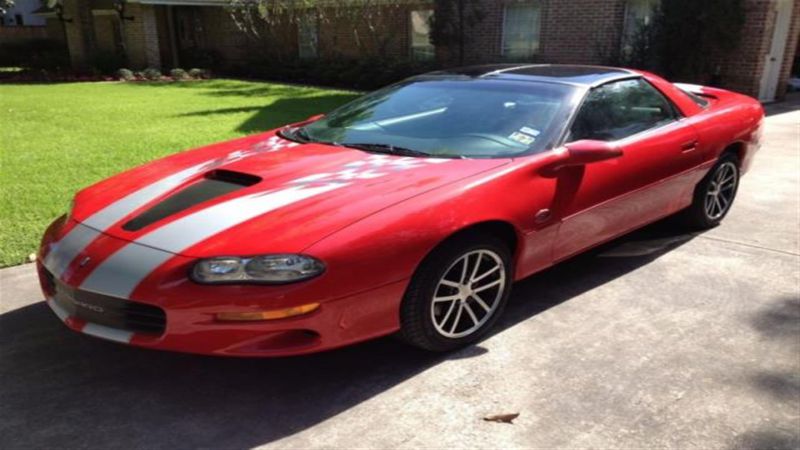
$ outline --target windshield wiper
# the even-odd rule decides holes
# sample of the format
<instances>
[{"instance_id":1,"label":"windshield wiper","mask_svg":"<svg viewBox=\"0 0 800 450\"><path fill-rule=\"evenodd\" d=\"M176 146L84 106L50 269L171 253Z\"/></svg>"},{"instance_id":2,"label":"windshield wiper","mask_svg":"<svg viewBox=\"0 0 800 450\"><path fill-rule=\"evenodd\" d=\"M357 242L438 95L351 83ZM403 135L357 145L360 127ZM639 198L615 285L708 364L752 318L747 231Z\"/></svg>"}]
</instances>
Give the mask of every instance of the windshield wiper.
<instances>
[{"instance_id":1,"label":"windshield wiper","mask_svg":"<svg viewBox=\"0 0 800 450\"><path fill-rule=\"evenodd\" d=\"M307 143L312 142L312 140L306 131L301 127L295 128L284 128L278 131L278 135L289 140L301 143Z\"/></svg>"},{"instance_id":2,"label":"windshield wiper","mask_svg":"<svg viewBox=\"0 0 800 450\"><path fill-rule=\"evenodd\" d=\"M387 144L367 143L340 143L339 145L369 152L390 154L403 156L424 157L432 156L430 155L432 154L421 151Z\"/></svg>"}]
</instances>

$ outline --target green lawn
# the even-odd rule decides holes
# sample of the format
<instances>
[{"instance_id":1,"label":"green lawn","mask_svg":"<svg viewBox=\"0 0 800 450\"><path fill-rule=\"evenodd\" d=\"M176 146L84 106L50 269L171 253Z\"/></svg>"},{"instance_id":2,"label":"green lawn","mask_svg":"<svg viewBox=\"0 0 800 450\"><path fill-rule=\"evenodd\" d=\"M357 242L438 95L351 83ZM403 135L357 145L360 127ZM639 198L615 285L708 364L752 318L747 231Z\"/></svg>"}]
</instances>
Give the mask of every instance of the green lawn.
<instances>
[{"instance_id":1,"label":"green lawn","mask_svg":"<svg viewBox=\"0 0 800 450\"><path fill-rule=\"evenodd\" d=\"M180 83L87 83L0 85L0 229L0 267L23 263L36 249L41 235L48 223L65 211L74 192L108 176L153 159L185 149L262 131L327 111L356 97L356 93L264 83L227 80L212 80Z\"/></svg>"}]
</instances>

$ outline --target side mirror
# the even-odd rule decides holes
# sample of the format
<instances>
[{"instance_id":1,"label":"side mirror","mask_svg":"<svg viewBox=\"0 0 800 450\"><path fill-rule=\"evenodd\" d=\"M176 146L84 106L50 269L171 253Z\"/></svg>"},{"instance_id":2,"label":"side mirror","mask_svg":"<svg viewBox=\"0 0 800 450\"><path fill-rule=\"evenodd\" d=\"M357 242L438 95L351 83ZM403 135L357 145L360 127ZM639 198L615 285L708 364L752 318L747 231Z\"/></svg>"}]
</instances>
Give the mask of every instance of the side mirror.
<instances>
[{"instance_id":1,"label":"side mirror","mask_svg":"<svg viewBox=\"0 0 800 450\"><path fill-rule=\"evenodd\" d=\"M582 165L616 158L622 156L623 152L619 147L610 143L604 141L590 140L579 140L565 145L568 154L564 165L571 166Z\"/></svg>"},{"instance_id":2,"label":"side mirror","mask_svg":"<svg viewBox=\"0 0 800 450\"><path fill-rule=\"evenodd\" d=\"M616 158L622 156L623 152L618 146L604 141L592 140L580 140L567 144L555 154L551 161L544 168L546 172L553 172L564 167L577 166L581 166L592 163Z\"/></svg>"}]
</instances>

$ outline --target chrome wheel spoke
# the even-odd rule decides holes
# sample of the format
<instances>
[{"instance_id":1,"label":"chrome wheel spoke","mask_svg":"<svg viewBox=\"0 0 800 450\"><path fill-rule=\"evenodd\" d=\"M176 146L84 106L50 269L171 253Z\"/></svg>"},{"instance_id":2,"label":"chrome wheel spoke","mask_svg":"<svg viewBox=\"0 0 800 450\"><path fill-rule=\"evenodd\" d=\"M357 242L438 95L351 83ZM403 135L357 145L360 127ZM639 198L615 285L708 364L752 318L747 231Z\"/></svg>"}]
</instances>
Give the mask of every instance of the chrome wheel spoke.
<instances>
[{"instance_id":1,"label":"chrome wheel spoke","mask_svg":"<svg viewBox=\"0 0 800 450\"><path fill-rule=\"evenodd\" d=\"M477 302L486 312L489 312L491 308L483 300L480 296L474 293L470 297Z\"/></svg>"},{"instance_id":2,"label":"chrome wheel spoke","mask_svg":"<svg viewBox=\"0 0 800 450\"><path fill-rule=\"evenodd\" d=\"M469 280L474 280L477 273L480 267L483 256L483 253L478 253L476 260L470 275Z\"/></svg>"},{"instance_id":3,"label":"chrome wheel spoke","mask_svg":"<svg viewBox=\"0 0 800 450\"><path fill-rule=\"evenodd\" d=\"M479 321L469 304L466 300L463 304L463 307L466 311L468 315L471 319L473 322L473 326L478 324L480 322Z\"/></svg>"},{"instance_id":4,"label":"chrome wheel spoke","mask_svg":"<svg viewBox=\"0 0 800 450\"><path fill-rule=\"evenodd\" d=\"M459 302L452 302L446 313L443 318L441 323L444 324L446 323L458 303Z\"/></svg>"},{"instance_id":5,"label":"chrome wheel spoke","mask_svg":"<svg viewBox=\"0 0 800 450\"><path fill-rule=\"evenodd\" d=\"M503 279L499 279L497 280L482 286L474 289L473 292L477 293L491 288L495 286L499 285L505 281Z\"/></svg>"},{"instance_id":6,"label":"chrome wheel spoke","mask_svg":"<svg viewBox=\"0 0 800 450\"><path fill-rule=\"evenodd\" d=\"M717 212L717 214L721 213L721 212L723 209L722 203L721 202L719 196L714 197L715 209Z\"/></svg>"},{"instance_id":7,"label":"chrome wheel spoke","mask_svg":"<svg viewBox=\"0 0 800 450\"><path fill-rule=\"evenodd\" d=\"M469 264L469 256L467 255L464 259L462 266L461 277L460 275L459 282L461 284L463 284L466 280L467 273Z\"/></svg>"},{"instance_id":8,"label":"chrome wheel spoke","mask_svg":"<svg viewBox=\"0 0 800 450\"><path fill-rule=\"evenodd\" d=\"M496 272L500 269L500 266L495 265L495 266L490 269L477 277L472 279L471 281L473 284L478 282L482 280Z\"/></svg>"},{"instance_id":9,"label":"chrome wheel spoke","mask_svg":"<svg viewBox=\"0 0 800 450\"><path fill-rule=\"evenodd\" d=\"M450 330L451 335L456 333L455 332L459 323L462 314L463 308L463 303L459 302L458 305L458 310L455 317L453 324Z\"/></svg>"},{"instance_id":10,"label":"chrome wheel spoke","mask_svg":"<svg viewBox=\"0 0 800 450\"><path fill-rule=\"evenodd\" d=\"M433 301L434 303L441 302L445 302L450 301L450 302L461 299L459 295L450 295L448 296L434 297Z\"/></svg>"},{"instance_id":11,"label":"chrome wheel spoke","mask_svg":"<svg viewBox=\"0 0 800 450\"><path fill-rule=\"evenodd\" d=\"M458 288L462 285L461 284L445 279L441 279L443 280L440 280L439 284L442 285L453 288Z\"/></svg>"}]
</instances>

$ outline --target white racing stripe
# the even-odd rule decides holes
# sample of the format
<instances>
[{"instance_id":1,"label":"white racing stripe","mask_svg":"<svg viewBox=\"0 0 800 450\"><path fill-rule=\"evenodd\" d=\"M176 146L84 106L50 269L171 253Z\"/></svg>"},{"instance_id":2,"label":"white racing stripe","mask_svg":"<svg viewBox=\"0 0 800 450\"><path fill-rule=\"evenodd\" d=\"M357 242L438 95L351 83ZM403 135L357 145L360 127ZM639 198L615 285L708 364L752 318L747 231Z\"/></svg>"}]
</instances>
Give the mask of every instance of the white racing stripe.
<instances>
[{"instance_id":1,"label":"white racing stripe","mask_svg":"<svg viewBox=\"0 0 800 450\"><path fill-rule=\"evenodd\" d=\"M135 210L155 199L178 187L192 177L212 167L214 162L208 161L183 170L153 183L126 196L112 203L94 214L82 222L87 225L98 230L105 230Z\"/></svg>"},{"instance_id":2,"label":"white racing stripe","mask_svg":"<svg viewBox=\"0 0 800 450\"><path fill-rule=\"evenodd\" d=\"M59 305L51 298L47 297L46 302L48 305L58 317L62 322L66 322L67 318L69 318L69 313Z\"/></svg>"},{"instance_id":3,"label":"white racing stripe","mask_svg":"<svg viewBox=\"0 0 800 450\"><path fill-rule=\"evenodd\" d=\"M98 231L104 231L137 209L175 189L197 175L232 161L241 159L261 152L274 151L292 147L294 143L285 142L275 135L267 140L255 143L250 150L238 150L221 157L206 161L188 168L141 188L114 202L96 212L81 222L94 230L78 226L52 246L44 264L56 277L60 278L71 261L82 251L99 235Z\"/></svg>"},{"instance_id":4,"label":"white racing stripe","mask_svg":"<svg viewBox=\"0 0 800 450\"><path fill-rule=\"evenodd\" d=\"M134 334L134 333L89 322L80 330L85 334L104 339L121 343L129 344Z\"/></svg>"},{"instance_id":5,"label":"white racing stripe","mask_svg":"<svg viewBox=\"0 0 800 450\"><path fill-rule=\"evenodd\" d=\"M345 183L330 183L312 187L296 186L276 191L253 194L220 203L181 218L149 233L122 248L97 267L79 288L81 289L121 298L128 298L137 285L151 272L176 254L218 233L266 213L299 201L345 186Z\"/></svg>"},{"instance_id":6,"label":"white racing stripe","mask_svg":"<svg viewBox=\"0 0 800 450\"><path fill-rule=\"evenodd\" d=\"M98 237L100 233L95 230L82 225L78 224L65 236L59 241L52 245L49 252L42 263L56 278L60 278L72 260L90 243Z\"/></svg>"},{"instance_id":7,"label":"white racing stripe","mask_svg":"<svg viewBox=\"0 0 800 450\"><path fill-rule=\"evenodd\" d=\"M99 230L105 230L138 208L176 188L193 176L207 169L214 162L206 162L187 169L165 178L134 192L114 202L95 213L82 222L88 226L79 224L60 240L54 243L43 263L56 278L60 278L72 260L100 235Z\"/></svg>"}]
</instances>

